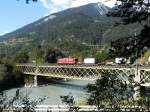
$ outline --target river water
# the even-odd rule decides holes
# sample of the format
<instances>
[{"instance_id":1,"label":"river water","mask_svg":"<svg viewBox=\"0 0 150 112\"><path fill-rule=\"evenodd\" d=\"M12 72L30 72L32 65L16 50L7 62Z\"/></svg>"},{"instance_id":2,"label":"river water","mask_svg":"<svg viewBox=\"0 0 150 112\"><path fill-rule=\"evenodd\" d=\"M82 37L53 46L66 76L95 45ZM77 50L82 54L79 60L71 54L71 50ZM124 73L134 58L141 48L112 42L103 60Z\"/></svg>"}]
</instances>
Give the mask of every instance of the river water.
<instances>
[{"instance_id":1,"label":"river water","mask_svg":"<svg viewBox=\"0 0 150 112\"><path fill-rule=\"evenodd\" d=\"M63 81L65 80L54 80L54 81L48 84L44 84L34 88L25 87L19 88L20 90L20 94L26 95L32 100L36 100L40 98L46 98L42 103L42 105L61 105L62 103L60 97L60 96L64 96L69 94L73 96L77 104L80 102L85 100L89 95L86 91L86 89L85 88L88 83L94 83L94 81L75 80ZM15 95L18 88L14 88L14 89L7 90L6 93L7 96L11 97Z\"/></svg>"}]
</instances>

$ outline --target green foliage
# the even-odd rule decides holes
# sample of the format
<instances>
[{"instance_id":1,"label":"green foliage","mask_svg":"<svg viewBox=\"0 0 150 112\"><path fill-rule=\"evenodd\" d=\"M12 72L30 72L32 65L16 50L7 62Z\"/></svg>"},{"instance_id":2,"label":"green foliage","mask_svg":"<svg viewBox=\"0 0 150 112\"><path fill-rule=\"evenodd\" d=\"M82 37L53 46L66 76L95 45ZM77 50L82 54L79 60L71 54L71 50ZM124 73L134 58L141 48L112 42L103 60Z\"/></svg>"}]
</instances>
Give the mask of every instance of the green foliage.
<instances>
[{"instance_id":1,"label":"green foliage","mask_svg":"<svg viewBox=\"0 0 150 112\"><path fill-rule=\"evenodd\" d=\"M129 44L126 45L125 41L126 43L125 39L119 39L115 41L112 41L111 44L111 49L108 51L111 53L108 53L112 56L110 57L123 57L127 56L128 49L127 51L128 46L127 45ZM132 44L133 44L133 43L132 42Z\"/></svg>"},{"instance_id":2,"label":"green foliage","mask_svg":"<svg viewBox=\"0 0 150 112\"><path fill-rule=\"evenodd\" d=\"M106 44L110 45L110 42L113 41L120 39L125 39L123 38L127 39L128 37L132 37L134 34L136 30L137 35L138 34L140 34L140 33L143 28L143 26L141 24L137 23L132 23L124 25L122 24L118 25L110 28L110 29L105 32L104 32L103 36L103 40L102 43L106 43Z\"/></svg>"},{"instance_id":3,"label":"green foliage","mask_svg":"<svg viewBox=\"0 0 150 112\"><path fill-rule=\"evenodd\" d=\"M17 63L27 63L29 61L29 57L28 52L24 51L21 51L17 53L16 54L14 58L14 61Z\"/></svg>"},{"instance_id":4,"label":"green foliage","mask_svg":"<svg viewBox=\"0 0 150 112\"><path fill-rule=\"evenodd\" d=\"M3 80L4 80L5 74L7 70L5 66L4 65L0 65L0 81Z\"/></svg>"},{"instance_id":5,"label":"green foliage","mask_svg":"<svg viewBox=\"0 0 150 112\"><path fill-rule=\"evenodd\" d=\"M44 63L44 51L42 50L42 46L40 45L37 46L32 48L34 49L31 50L30 58L31 56L32 61L35 61L35 63Z\"/></svg>"},{"instance_id":6,"label":"green foliage","mask_svg":"<svg viewBox=\"0 0 150 112\"><path fill-rule=\"evenodd\" d=\"M24 85L24 75L21 73L17 72L12 64L13 63L6 63L6 62L0 65L0 92L7 89L18 86L23 85ZM6 59L8 60L10 59ZM10 61L6 61L8 62Z\"/></svg>"},{"instance_id":7,"label":"green foliage","mask_svg":"<svg viewBox=\"0 0 150 112\"><path fill-rule=\"evenodd\" d=\"M150 31L149 16L149 9L150 5L149 0L147 1L149 2L142 0L117 0L121 2L122 3L118 6L118 10L115 11L115 10L110 13L111 16L119 17L123 17L122 18L125 24L136 23L140 23L142 27L141 28L133 27L133 29L129 32L134 32L129 37L125 39L126 36L125 35L123 39L112 40L114 41L111 43L111 47L110 52L114 58L114 56L116 56L129 57L129 56L133 57L133 61L141 55L144 50L145 47L150 47L149 42ZM134 37L133 34L134 33L135 33L139 36ZM137 56L135 56L136 53L134 52L137 52ZM140 30L138 29L141 29L141 32L139 32Z\"/></svg>"},{"instance_id":8,"label":"green foliage","mask_svg":"<svg viewBox=\"0 0 150 112\"><path fill-rule=\"evenodd\" d=\"M83 62L84 58L89 56L87 56L88 53L84 50L81 51L72 53L69 53L68 56L70 57L79 59L80 62Z\"/></svg>"},{"instance_id":9,"label":"green foliage","mask_svg":"<svg viewBox=\"0 0 150 112\"><path fill-rule=\"evenodd\" d=\"M100 51L102 52L97 52L95 56L95 58L96 58L98 62L104 62L110 58L108 53L104 50Z\"/></svg>"},{"instance_id":10,"label":"green foliage","mask_svg":"<svg viewBox=\"0 0 150 112\"><path fill-rule=\"evenodd\" d=\"M118 16L123 18L124 22L128 24L129 23L134 22L138 22L136 21L141 22L142 22L142 21L147 19L148 18L150 13L149 14L150 1L148 0L147 1L143 0L117 0L121 2L121 5L118 6L119 10L113 12L112 15L114 16Z\"/></svg>"},{"instance_id":11,"label":"green foliage","mask_svg":"<svg viewBox=\"0 0 150 112\"><path fill-rule=\"evenodd\" d=\"M63 53L57 50L53 50L49 49L50 50L47 50L45 57L45 62L50 63L56 63L58 58L61 58L65 55L61 54Z\"/></svg>"},{"instance_id":12,"label":"green foliage","mask_svg":"<svg viewBox=\"0 0 150 112\"><path fill-rule=\"evenodd\" d=\"M74 97L70 95L66 95L68 96L60 96L61 99L63 103L67 104L67 105L71 106L75 105Z\"/></svg>"},{"instance_id":13,"label":"green foliage","mask_svg":"<svg viewBox=\"0 0 150 112\"><path fill-rule=\"evenodd\" d=\"M54 49L46 45L41 46L41 45L32 49L34 50L31 52L30 53L31 61L33 61L33 60L38 63L56 63L58 58L64 57L64 54L60 51L56 49Z\"/></svg>"},{"instance_id":14,"label":"green foliage","mask_svg":"<svg viewBox=\"0 0 150 112\"><path fill-rule=\"evenodd\" d=\"M88 103L91 105L96 105L98 109L102 108L106 108L110 107L114 109L118 109L123 105L121 104L123 100L126 100L131 97L131 93L127 90L127 85L122 82L116 78L109 75L107 76L105 75L100 78L102 79L98 79L95 83L96 84L90 84L87 86L87 90L90 95L88 99Z\"/></svg>"},{"instance_id":15,"label":"green foliage","mask_svg":"<svg viewBox=\"0 0 150 112\"><path fill-rule=\"evenodd\" d=\"M29 97L29 93L23 94L25 93L22 93L18 88L16 91L16 94L11 98L6 95L6 93L2 92L0 94L0 111L2 112L7 110L5 109L9 109L6 111L10 111L15 110L17 112L35 112L35 109L38 104L42 103L45 99L45 97L34 100L31 100ZM19 102L18 106L17 104L18 107L15 106L15 103L18 103Z\"/></svg>"},{"instance_id":16,"label":"green foliage","mask_svg":"<svg viewBox=\"0 0 150 112\"><path fill-rule=\"evenodd\" d=\"M60 96L62 103L66 104L69 108L68 112L79 112L79 107L75 106L75 102L74 97L70 94L66 96Z\"/></svg>"},{"instance_id":17,"label":"green foliage","mask_svg":"<svg viewBox=\"0 0 150 112\"><path fill-rule=\"evenodd\" d=\"M110 51L110 55L113 57L127 57L125 58L131 57L133 58L133 62L136 58L141 57L142 54L146 51L145 48L149 48L150 46L150 42L149 44L150 38L149 39L150 33L150 27L146 26L145 25L141 32L142 33L136 36L129 37L126 39L127 38L121 39L119 39L111 42L111 49L108 51Z\"/></svg>"}]
</instances>

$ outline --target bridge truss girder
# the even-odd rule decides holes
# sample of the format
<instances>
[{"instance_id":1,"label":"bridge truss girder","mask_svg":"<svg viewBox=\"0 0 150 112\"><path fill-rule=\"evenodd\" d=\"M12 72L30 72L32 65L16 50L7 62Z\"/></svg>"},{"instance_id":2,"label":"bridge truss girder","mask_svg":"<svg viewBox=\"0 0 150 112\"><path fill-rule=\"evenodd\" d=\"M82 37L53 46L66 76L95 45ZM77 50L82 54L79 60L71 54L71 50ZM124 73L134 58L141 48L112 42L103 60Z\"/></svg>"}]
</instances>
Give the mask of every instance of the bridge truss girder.
<instances>
[{"instance_id":1,"label":"bridge truss girder","mask_svg":"<svg viewBox=\"0 0 150 112\"><path fill-rule=\"evenodd\" d=\"M25 65L17 65L17 70L23 72L25 74L37 75L42 76L46 76L60 78L76 79L83 80L95 80L101 77L101 75L105 75L109 74L110 75L114 75L118 77L121 80L126 81L124 82L129 83L133 81L133 78L135 74L135 69L130 67L131 68L127 67L109 66L90 66L68 65L69 66L64 65L58 66L57 65L53 66L39 66L31 65L33 66Z\"/></svg>"}]
</instances>

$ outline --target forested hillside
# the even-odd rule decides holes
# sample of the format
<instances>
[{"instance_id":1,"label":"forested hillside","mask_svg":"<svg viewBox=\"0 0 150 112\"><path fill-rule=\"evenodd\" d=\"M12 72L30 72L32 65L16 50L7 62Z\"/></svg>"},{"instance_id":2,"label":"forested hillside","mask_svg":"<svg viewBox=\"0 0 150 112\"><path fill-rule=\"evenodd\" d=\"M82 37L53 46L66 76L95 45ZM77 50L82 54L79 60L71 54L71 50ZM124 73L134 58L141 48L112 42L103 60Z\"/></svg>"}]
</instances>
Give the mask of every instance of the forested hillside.
<instances>
[{"instance_id":1,"label":"forested hillside","mask_svg":"<svg viewBox=\"0 0 150 112\"><path fill-rule=\"evenodd\" d=\"M132 29L136 27L137 32L141 30L143 28L138 24L137 23L126 25L120 25L121 21L122 22L120 18L114 17L110 17L106 16L107 12L112 9L107 7L100 3L96 3L98 4L90 4L83 6L75 8L64 10L64 11L49 15L35 22L25 26L13 32L7 34L1 37L0 46L1 44L1 54L6 53L6 52L10 54L11 54L20 50L30 50L35 46L41 45L42 46L48 46L55 49L58 49L64 52L73 52L82 51L87 48L90 48L91 46L98 45L102 48L108 46L109 46L111 41L120 38L124 38L130 36L134 34L134 32Z\"/></svg>"}]
</instances>

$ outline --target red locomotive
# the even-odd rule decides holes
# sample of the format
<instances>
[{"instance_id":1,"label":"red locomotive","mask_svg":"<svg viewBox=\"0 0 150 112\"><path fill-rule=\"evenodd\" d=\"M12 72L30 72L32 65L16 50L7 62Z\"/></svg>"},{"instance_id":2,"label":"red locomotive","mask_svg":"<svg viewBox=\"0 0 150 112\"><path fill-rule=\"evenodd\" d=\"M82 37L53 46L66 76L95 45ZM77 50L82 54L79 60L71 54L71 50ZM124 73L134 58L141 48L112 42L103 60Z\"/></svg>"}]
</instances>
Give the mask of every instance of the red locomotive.
<instances>
[{"instance_id":1,"label":"red locomotive","mask_svg":"<svg viewBox=\"0 0 150 112\"><path fill-rule=\"evenodd\" d=\"M57 64L75 64L79 62L79 59L75 58L61 58L57 60Z\"/></svg>"}]
</instances>

